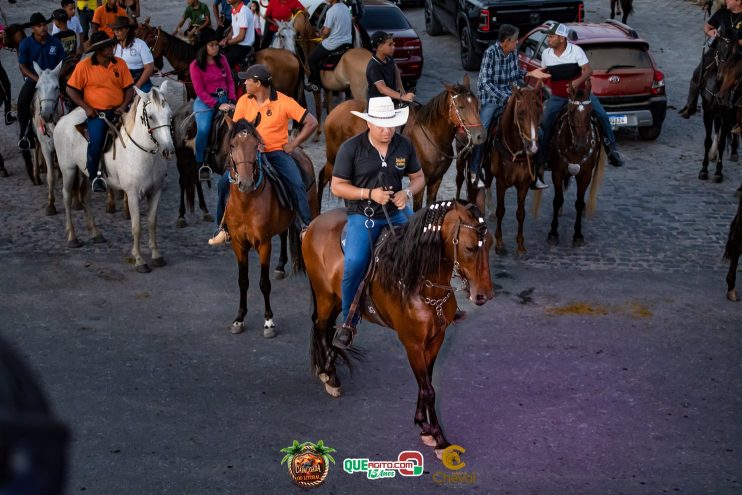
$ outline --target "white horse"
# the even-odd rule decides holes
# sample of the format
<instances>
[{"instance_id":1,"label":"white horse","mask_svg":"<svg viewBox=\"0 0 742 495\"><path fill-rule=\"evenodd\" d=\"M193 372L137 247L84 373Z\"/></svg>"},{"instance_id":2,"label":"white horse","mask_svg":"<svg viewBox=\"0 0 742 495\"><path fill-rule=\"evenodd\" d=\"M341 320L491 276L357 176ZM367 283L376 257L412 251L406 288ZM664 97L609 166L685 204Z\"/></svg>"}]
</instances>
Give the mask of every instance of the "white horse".
<instances>
[{"instance_id":1,"label":"white horse","mask_svg":"<svg viewBox=\"0 0 742 495\"><path fill-rule=\"evenodd\" d=\"M147 94L135 87L137 94L129 111L124 115L120 138L116 138L111 149L104 154L103 159L108 187L125 191L128 197L133 239L132 255L135 260L137 272L144 273L152 271L140 254L140 219L139 200L145 196L148 201L149 246L151 251L151 266L164 266L165 262L158 250L156 239L156 217L158 204L166 173L167 164L155 157L159 151L167 161L174 152L171 130L172 110L158 89L154 88ZM71 214L72 187L78 178L78 172L87 175L86 162L87 142L75 126L87 120L83 108L78 108L58 121L54 134L54 138L59 164L63 178L63 196L66 212L66 230L69 247L76 248L82 245L75 235ZM86 196L82 200L86 218L94 243L106 242L96 226Z\"/></svg>"},{"instance_id":2,"label":"white horse","mask_svg":"<svg viewBox=\"0 0 742 495\"><path fill-rule=\"evenodd\" d=\"M284 49L296 55L297 55L296 46L296 32L291 21L276 21L278 29L274 36L270 46L271 48Z\"/></svg>"},{"instance_id":3,"label":"white horse","mask_svg":"<svg viewBox=\"0 0 742 495\"><path fill-rule=\"evenodd\" d=\"M59 74L63 62L60 62L53 70L42 70L37 63L32 62L38 78L32 105L32 118L31 122L37 141L38 148L36 152L35 175L38 175L39 159L38 153L40 152L46 165L46 174L48 190L48 203L46 209L46 215L55 215L57 211L54 204L55 200L54 191L55 182L54 157L54 147L53 134L55 125L65 113L64 102L60 95Z\"/></svg>"}]
</instances>

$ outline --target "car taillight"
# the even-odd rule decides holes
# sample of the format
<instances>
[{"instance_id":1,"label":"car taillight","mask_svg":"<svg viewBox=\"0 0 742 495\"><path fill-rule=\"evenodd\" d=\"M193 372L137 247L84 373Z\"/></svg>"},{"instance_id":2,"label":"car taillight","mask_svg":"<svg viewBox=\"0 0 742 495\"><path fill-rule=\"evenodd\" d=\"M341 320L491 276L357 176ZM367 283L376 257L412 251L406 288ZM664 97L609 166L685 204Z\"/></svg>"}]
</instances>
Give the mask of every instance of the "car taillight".
<instances>
[{"instance_id":1,"label":"car taillight","mask_svg":"<svg viewBox=\"0 0 742 495\"><path fill-rule=\"evenodd\" d=\"M665 87L664 74L660 71L654 71L654 76L652 84L651 89L652 94L656 95L660 95L665 94Z\"/></svg>"},{"instance_id":2,"label":"car taillight","mask_svg":"<svg viewBox=\"0 0 742 495\"><path fill-rule=\"evenodd\" d=\"M584 4L580 3L578 7L578 17L577 22L583 22L584 10Z\"/></svg>"},{"instance_id":3,"label":"car taillight","mask_svg":"<svg viewBox=\"0 0 742 495\"><path fill-rule=\"evenodd\" d=\"M479 30L485 32L490 32L490 27L489 10L485 9L480 10L480 15Z\"/></svg>"}]
</instances>

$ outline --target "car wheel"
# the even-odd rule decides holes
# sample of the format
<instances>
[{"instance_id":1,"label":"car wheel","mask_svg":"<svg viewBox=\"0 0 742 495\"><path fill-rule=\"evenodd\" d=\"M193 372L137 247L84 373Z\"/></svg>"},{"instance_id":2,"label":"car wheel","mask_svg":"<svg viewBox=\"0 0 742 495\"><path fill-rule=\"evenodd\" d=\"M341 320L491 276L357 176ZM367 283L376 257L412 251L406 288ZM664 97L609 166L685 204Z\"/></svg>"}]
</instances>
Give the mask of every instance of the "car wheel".
<instances>
[{"instance_id":1,"label":"car wheel","mask_svg":"<svg viewBox=\"0 0 742 495\"><path fill-rule=\"evenodd\" d=\"M662 124L644 127L638 127L638 133L641 140L656 140L660 134L662 126Z\"/></svg>"},{"instance_id":2,"label":"car wheel","mask_svg":"<svg viewBox=\"0 0 742 495\"><path fill-rule=\"evenodd\" d=\"M443 30L442 26L435 16L432 4L432 0L426 0L424 8L425 28L428 35L435 36L443 34Z\"/></svg>"},{"instance_id":3,"label":"car wheel","mask_svg":"<svg viewBox=\"0 0 742 495\"><path fill-rule=\"evenodd\" d=\"M471 71L478 70L481 64L481 58L475 51L474 46L474 42L471 35L470 28L466 24L462 29L460 34L461 48L461 55L462 65L465 70Z\"/></svg>"}]
</instances>

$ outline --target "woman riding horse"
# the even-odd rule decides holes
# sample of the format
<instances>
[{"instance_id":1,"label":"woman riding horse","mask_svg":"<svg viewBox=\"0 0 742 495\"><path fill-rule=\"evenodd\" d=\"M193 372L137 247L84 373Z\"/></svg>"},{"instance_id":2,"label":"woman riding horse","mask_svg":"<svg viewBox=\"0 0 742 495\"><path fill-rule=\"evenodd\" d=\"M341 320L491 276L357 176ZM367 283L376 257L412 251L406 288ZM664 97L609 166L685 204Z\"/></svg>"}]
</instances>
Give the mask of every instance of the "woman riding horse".
<instances>
[{"instance_id":1,"label":"woman riding horse","mask_svg":"<svg viewBox=\"0 0 742 495\"><path fill-rule=\"evenodd\" d=\"M337 332L333 341L334 346L343 349L351 345L359 317L352 305L371 256L373 245L384 226L406 223L412 212L407 204L424 186L424 177L413 146L409 140L394 131L408 120L408 108L396 110L390 97L380 97L369 100L368 113L352 111L353 114L367 121L369 130L345 142L340 148L333 171L332 190L333 194L348 201L348 215L344 270L342 282L342 309L344 322ZM402 176L408 176L410 180L409 188L402 189Z\"/></svg>"}]
</instances>

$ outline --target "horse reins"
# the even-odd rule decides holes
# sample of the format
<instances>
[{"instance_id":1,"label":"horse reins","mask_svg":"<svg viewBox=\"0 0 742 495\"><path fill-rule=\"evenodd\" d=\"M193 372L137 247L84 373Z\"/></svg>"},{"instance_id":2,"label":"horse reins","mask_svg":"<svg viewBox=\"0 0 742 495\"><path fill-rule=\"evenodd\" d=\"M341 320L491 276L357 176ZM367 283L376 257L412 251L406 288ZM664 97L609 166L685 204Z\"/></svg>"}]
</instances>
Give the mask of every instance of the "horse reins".
<instances>
[{"instance_id":1,"label":"horse reins","mask_svg":"<svg viewBox=\"0 0 742 495\"><path fill-rule=\"evenodd\" d=\"M449 106L453 111L459 123L458 128L462 128L465 130L467 137L467 142L462 149L459 150L452 156L445 153L439 148L437 144L429 135L424 124L420 122L420 128L423 134L430 144L445 158L451 160L456 160L459 156L472 149L473 145L471 133L469 131L468 127L482 127L483 123L475 124L468 124L464 122L454 102L454 98L464 96L463 92L450 96L449 102ZM457 143L461 144L461 142L454 134L454 137Z\"/></svg>"},{"instance_id":2,"label":"horse reins","mask_svg":"<svg viewBox=\"0 0 742 495\"><path fill-rule=\"evenodd\" d=\"M171 128L171 124L169 123L153 127L150 127L149 121L149 117L147 113L147 107L152 101L147 101L143 103L143 107L141 121L147 128L150 139L155 143L155 150L150 150L146 149L136 142L127 130L125 125L122 126L125 133L134 145L142 151L155 155L159 150L159 142L154 138L153 133L154 130L165 127ZM125 149L125 144L123 143L123 139L120 140Z\"/></svg>"}]
</instances>

